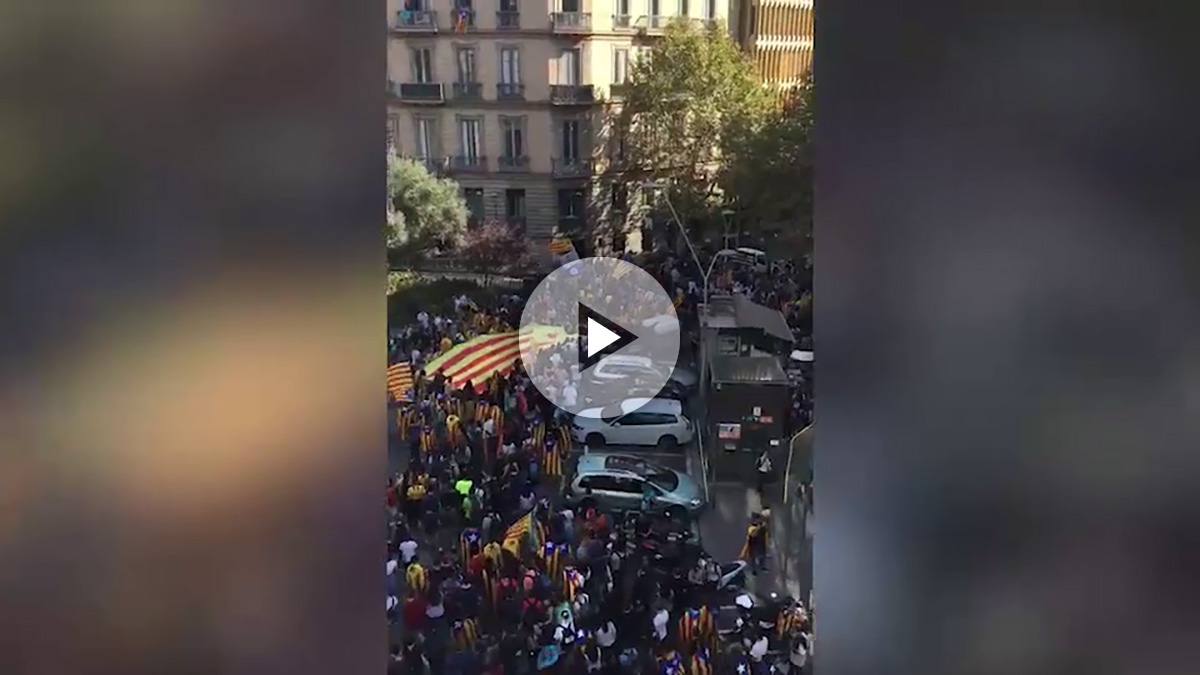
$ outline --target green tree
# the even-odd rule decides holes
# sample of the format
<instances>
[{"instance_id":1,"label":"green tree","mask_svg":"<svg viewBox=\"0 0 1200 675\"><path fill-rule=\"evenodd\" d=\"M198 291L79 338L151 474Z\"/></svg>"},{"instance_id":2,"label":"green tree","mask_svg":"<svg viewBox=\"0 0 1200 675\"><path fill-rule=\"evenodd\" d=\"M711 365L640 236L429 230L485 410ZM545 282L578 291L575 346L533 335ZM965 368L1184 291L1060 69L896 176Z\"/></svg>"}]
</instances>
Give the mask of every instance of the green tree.
<instances>
[{"instance_id":1,"label":"green tree","mask_svg":"<svg viewBox=\"0 0 1200 675\"><path fill-rule=\"evenodd\" d=\"M456 182L431 174L421 162L400 157L389 150L387 162L387 183L388 207L385 233L389 260L394 266L407 264L431 252L457 248L465 236L468 210Z\"/></svg>"},{"instance_id":2,"label":"green tree","mask_svg":"<svg viewBox=\"0 0 1200 675\"><path fill-rule=\"evenodd\" d=\"M662 41L633 64L625 101L610 123L614 143L623 140L625 180L646 180L669 185L671 201L685 221L709 217L721 201L718 166L734 141L756 132L774 106L774 98L757 82L752 65L735 42L729 38L724 27L709 29L696 28L684 21L670 25Z\"/></svg>"},{"instance_id":3,"label":"green tree","mask_svg":"<svg viewBox=\"0 0 1200 675\"><path fill-rule=\"evenodd\" d=\"M810 74L804 83L785 97L781 106L771 111L763 124L740 133L731 145L721 173L720 184L735 206L740 230L764 235L782 237L790 245L799 244L802 250L809 251L811 244L813 192L813 175L814 85Z\"/></svg>"}]
</instances>

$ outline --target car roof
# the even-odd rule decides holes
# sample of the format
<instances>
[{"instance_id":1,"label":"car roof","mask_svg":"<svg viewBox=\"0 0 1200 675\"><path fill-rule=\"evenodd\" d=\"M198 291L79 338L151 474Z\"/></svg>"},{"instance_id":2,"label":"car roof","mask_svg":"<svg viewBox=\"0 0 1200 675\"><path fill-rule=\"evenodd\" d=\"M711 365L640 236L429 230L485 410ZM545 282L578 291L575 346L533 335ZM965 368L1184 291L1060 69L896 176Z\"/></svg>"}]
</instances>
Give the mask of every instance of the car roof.
<instances>
[{"instance_id":1,"label":"car roof","mask_svg":"<svg viewBox=\"0 0 1200 675\"><path fill-rule=\"evenodd\" d=\"M667 398L649 397L634 397L623 400L621 404L621 409L627 413L637 410L643 410L647 412L669 412L677 414L682 413L682 403L677 400Z\"/></svg>"},{"instance_id":2,"label":"car roof","mask_svg":"<svg viewBox=\"0 0 1200 675\"><path fill-rule=\"evenodd\" d=\"M602 359L601 364L607 362L613 365L629 364L638 365L653 365L653 361L648 357L637 355L631 355L615 354Z\"/></svg>"},{"instance_id":3,"label":"car roof","mask_svg":"<svg viewBox=\"0 0 1200 675\"><path fill-rule=\"evenodd\" d=\"M748 254L755 255L766 255L764 251L757 249L749 247L738 247L737 251Z\"/></svg>"},{"instance_id":4,"label":"car roof","mask_svg":"<svg viewBox=\"0 0 1200 675\"><path fill-rule=\"evenodd\" d=\"M580 457L576 469L577 475L602 473L607 474L625 474L635 476L642 476L649 472L674 471L669 468L638 456L618 453L593 453L586 453Z\"/></svg>"}]
</instances>

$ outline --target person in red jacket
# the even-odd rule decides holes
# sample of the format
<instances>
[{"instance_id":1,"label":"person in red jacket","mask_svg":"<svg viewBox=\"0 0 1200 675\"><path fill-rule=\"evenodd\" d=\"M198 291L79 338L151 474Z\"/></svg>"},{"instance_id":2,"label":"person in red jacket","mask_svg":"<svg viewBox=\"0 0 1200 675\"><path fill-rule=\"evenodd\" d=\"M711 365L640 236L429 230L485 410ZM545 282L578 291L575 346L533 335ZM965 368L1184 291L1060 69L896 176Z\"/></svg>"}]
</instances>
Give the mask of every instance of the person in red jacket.
<instances>
[{"instance_id":1,"label":"person in red jacket","mask_svg":"<svg viewBox=\"0 0 1200 675\"><path fill-rule=\"evenodd\" d=\"M404 605L402 614L404 628L408 631L415 632L424 630L427 619L426 611L427 607L427 603L424 597L420 594L412 594L406 601Z\"/></svg>"}]
</instances>

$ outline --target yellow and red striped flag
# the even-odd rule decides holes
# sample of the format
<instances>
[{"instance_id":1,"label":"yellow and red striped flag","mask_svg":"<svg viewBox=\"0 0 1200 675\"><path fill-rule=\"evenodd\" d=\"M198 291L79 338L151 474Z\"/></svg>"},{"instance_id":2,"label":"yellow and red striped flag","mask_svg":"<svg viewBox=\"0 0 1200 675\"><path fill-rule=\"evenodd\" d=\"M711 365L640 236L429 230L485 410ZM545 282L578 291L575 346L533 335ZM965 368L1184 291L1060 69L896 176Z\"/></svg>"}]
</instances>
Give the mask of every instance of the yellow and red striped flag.
<instances>
[{"instance_id":1,"label":"yellow and red striped flag","mask_svg":"<svg viewBox=\"0 0 1200 675\"><path fill-rule=\"evenodd\" d=\"M430 374L441 372L453 388L461 390L469 380L478 392L482 392L490 379L497 375L505 376L512 371L521 355L521 344L542 346L563 341L569 337L560 329L539 326L520 332L516 331L483 335L455 346L426 365L425 372Z\"/></svg>"},{"instance_id":2,"label":"yellow and red striped flag","mask_svg":"<svg viewBox=\"0 0 1200 675\"><path fill-rule=\"evenodd\" d=\"M396 363L387 368L387 383L388 389L398 402L412 402L414 398L413 394L414 378L412 367L410 363Z\"/></svg>"}]
</instances>

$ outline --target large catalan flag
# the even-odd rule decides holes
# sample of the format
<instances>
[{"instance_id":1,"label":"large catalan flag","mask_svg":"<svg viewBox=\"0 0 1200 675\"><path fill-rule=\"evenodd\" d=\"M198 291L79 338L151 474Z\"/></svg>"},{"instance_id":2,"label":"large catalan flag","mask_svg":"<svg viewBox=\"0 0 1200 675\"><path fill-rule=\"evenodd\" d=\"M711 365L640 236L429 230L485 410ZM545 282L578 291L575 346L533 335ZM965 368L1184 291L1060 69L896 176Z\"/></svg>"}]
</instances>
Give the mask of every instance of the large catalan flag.
<instances>
[{"instance_id":1,"label":"large catalan flag","mask_svg":"<svg viewBox=\"0 0 1200 675\"><path fill-rule=\"evenodd\" d=\"M414 397L413 393L414 387L414 376L411 364L407 363L397 363L389 366L387 370L387 385L389 391L398 402L412 402Z\"/></svg>"},{"instance_id":2,"label":"large catalan flag","mask_svg":"<svg viewBox=\"0 0 1200 675\"><path fill-rule=\"evenodd\" d=\"M426 365L425 371L430 374L441 372L454 388L462 388L469 381L481 392L489 379L496 375L506 375L512 371L520 357L522 333L514 331L480 336L455 346ZM555 344L568 338L562 330L551 327L539 327L525 332L525 339L538 343Z\"/></svg>"}]
</instances>

